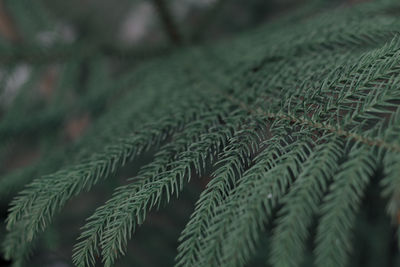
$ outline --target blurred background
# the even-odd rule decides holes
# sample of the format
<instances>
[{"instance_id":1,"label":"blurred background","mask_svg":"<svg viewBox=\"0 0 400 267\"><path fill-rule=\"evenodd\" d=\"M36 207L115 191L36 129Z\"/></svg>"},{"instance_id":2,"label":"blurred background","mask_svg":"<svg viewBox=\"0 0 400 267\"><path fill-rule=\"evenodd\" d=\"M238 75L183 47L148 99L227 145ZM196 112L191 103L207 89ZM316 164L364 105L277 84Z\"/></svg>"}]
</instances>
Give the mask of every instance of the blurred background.
<instances>
[{"instance_id":1,"label":"blurred background","mask_svg":"<svg viewBox=\"0 0 400 267\"><path fill-rule=\"evenodd\" d=\"M5 234L4 221L7 215L8 203L26 184L36 177L53 172L86 156L100 147L93 137L100 137L107 133L97 131L104 119L100 115L113 106L134 81L130 74L145 61L191 46L205 45L227 39L285 15L289 12L311 4L326 9L333 6L352 5L361 1L339 0L324 1L296 0L143 0L34 0L0 0L0 242ZM127 255L117 262L116 266L172 266L177 246L177 239L194 207L194 203L207 182L207 178L191 182L180 198L158 212L152 212L144 225L138 229L134 239L130 242ZM150 152L125 167L117 175L117 179L109 179L97 186L91 191L73 199L36 245L35 253L27 266L40 266L63 267L71 266L71 251L85 218L92 214L95 208L108 199L116 186L123 184L139 170L135 167L151 160ZM398 257L389 220L383 213L384 206L372 184L356 229L357 244L352 266L395 266ZM264 239L256 257L250 266L264 266L268 248L268 238ZM0 257L0 266L8 266L12 263ZM90 151L79 150L83 143ZM387 253L397 254L397 257L387 257ZM309 260L304 266L312 266ZM124 131L123 127L115 131ZM309 252L313 249L310 243Z\"/></svg>"}]
</instances>

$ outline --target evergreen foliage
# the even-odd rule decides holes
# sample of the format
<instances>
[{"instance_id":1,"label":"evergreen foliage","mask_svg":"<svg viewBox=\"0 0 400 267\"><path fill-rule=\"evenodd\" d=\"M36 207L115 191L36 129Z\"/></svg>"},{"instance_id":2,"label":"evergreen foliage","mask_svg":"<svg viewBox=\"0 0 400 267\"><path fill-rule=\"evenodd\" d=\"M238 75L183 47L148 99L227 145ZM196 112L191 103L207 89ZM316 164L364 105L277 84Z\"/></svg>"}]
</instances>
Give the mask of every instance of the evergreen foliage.
<instances>
[{"instance_id":1,"label":"evergreen foliage","mask_svg":"<svg viewBox=\"0 0 400 267\"><path fill-rule=\"evenodd\" d=\"M75 266L94 266L100 262L106 266L118 265L121 256L130 253L127 247L152 210L165 209L168 203L182 197L195 180L202 179L205 184L178 239L174 266L250 266L258 254L265 255L261 260L262 265L279 267L312 266L348 266L355 249L354 231L369 187L378 176L379 192L385 201L387 216L392 218L390 243L397 230L397 243L391 266L400 265L400 108L400 2L393 0L381 0L353 5L346 4L334 8L324 1L307 1L287 14L249 31L213 44L179 46L162 55L149 56L131 66L122 60L123 73L112 73L108 65L113 63L109 53L130 56L128 52L120 54L103 43L90 43L83 39L70 44L59 39L45 48L35 39L38 32L48 29L56 19L40 1L13 0L6 3L25 41L17 44L7 39L0 40L1 88L5 88L10 78L21 62L30 66L30 75L10 103L1 102L0 133L0 198L10 202L6 223L7 231L2 238L4 256L16 266L27 266L38 245L72 199L99 189L101 185L112 186L113 192L104 203L96 203L96 208L86 220L80 220L80 233L70 233L77 240L70 255ZM7 170L5 163L10 152L20 140L37 146L41 156L37 161L16 170ZM68 142L60 141L61 129L69 119L85 114L91 117L91 125L81 138ZM36 96L41 79L54 59L61 74L48 103ZM136 174L131 168L121 183L118 179L126 168L134 165L138 170ZM175 41L185 44L184 34ZM313 263L308 260L311 246Z\"/></svg>"}]
</instances>

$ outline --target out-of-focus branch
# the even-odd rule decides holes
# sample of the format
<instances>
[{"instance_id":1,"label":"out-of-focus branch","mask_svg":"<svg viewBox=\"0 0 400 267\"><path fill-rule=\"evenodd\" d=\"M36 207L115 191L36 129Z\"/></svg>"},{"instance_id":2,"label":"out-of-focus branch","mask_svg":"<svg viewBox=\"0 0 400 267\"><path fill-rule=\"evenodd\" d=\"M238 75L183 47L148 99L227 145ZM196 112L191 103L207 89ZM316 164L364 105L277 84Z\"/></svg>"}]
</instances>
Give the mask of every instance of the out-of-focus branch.
<instances>
[{"instance_id":1,"label":"out-of-focus branch","mask_svg":"<svg viewBox=\"0 0 400 267\"><path fill-rule=\"evenodd\" d=\"M158 12L166 32L173 43L178 45L182 43L182 37L178 30L176 23L169 9L167 5L164 0L153 0L153 2Z\"/></svg>"},{"instance_id":2,"label":"out-of-focus branch","mask_svg":"<svg viewBox=\"0 0 400 267\"><path fill-rule=\"evenodd\" d=\"M7 13L3 0L0 0L0 35L5 39L12 42L18 42L22 39L12 19Z\"/></svg>"},{"instance_id":3,"label":"out-of-focus branch","mask_svg":"<svg viewBox=\"0 0 400 267\"><path fill-rule=\"evenodd\" d=\"M224 4L229 1L227 0L216 0L212 5L205 13L197 25L194 29L191 35L191 41L196 42L202 39L204 35L210 26L215 20L218 16L223 8Z\"/></svg>"},{"instance_id":4,"label":"out-of-focus branch","mask_svg":"<svg viewBox=\"0 0 400 267\"><path fill-rule=\"evenodd\" d=\"M174 49L171 47L153 47L155 48L144 47L126 48L114 46L106 44L82 44L78 45L74 44L66 44L44 49L44 47L32 45L28 46L24 45L15 45L8 50L4 50L0 51L0 62L4 63L15 62L24 62L36 64L41 64L59 62L79 57L89 57L93 55L100 54L110 57L126 59L143 60L164 55Z\"/></svg>"}]
</instances>

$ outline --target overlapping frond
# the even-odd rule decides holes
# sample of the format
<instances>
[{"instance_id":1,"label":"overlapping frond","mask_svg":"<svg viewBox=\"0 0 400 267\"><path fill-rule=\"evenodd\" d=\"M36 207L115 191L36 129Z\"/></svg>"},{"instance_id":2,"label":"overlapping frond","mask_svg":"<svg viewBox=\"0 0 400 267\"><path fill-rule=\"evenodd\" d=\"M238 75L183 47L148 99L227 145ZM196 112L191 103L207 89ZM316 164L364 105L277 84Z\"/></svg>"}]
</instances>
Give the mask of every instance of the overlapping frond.
<instances>
[{"instance_id":1,"label":"overlapping frond","mask_svg":"<svg viewBox=\"0 0 400 267\"><path fill-rule=\"evenodd\" d=\"M239 126L241 115L235 119L231 117L224 128L219 127L211 128L209 132L204 132L199 136L199 140L194 142L191 138L185 141L191 143L186 150L182 151L176 155L174 161L166 162L160 170L154 171L154 166L144 167L143 171L145 172L141 182L118 188L113 198L108 201L105 206L99 209L93 217L105 221L100 238L100 245L102 249L102 255L106 266L110 266L117 257L119 253L124 253L124 248L128 239L134 231L136 224L141 224L144 220L148 211L154 207L158 207L164 201L169 202L171 196L179 194L183 189L185 181L190 179L193 174L202 175L208 162L212 162L225 144L232 133Z\"/></svg>"},{"instance_id":2,"label":"overlapping frond","mask_svg":"<svg viewBox=\"0 0 400 267\"><path fill-rule=\"evenodd\" d=\"M13 204L8 219L8 227L12 232L15 226L22 223L25 226L20 234L25 235L26 240L31 241L38 231L45 228L55 213L73 196L84 190L88 190L102 178L104 178L116 172L118 166L122 166L127 162L139 154L144 150L148 149L166 139L173 132L179 129L186 118L172 121L163 119L160 123L149 125L150 129L145 127L136 133L120 140L104 148L104 152L93 155L88 161L40 178L33 181L28 188L21 192L20 196L13 200ZM8 245L6 254L11 256L16 248L10 245ZM21 242L15 242L14 246L18 247ZM190 116L193 114L186 114Z\"/></svg>"},{"instance_id":3,"label":"overlapping frond","mask_svg":"<svg viewBox=\"0 0 400 267\"><path fill-rule=\"evenodd\" d=\"M261 122L254 128L249 128L238 131L229 141L229 143L219 157L219 161L215 163L217 170L211 175L211 180L200 196L193 214L182 233L180 239L181 243L178 249L177 262L177 266L193 266L199 261L198 256L201 244L201 240L210 224L210 219L214 216L215 210L224 200L232 189L237 179L252 163L252 159L263 147L261 144L268 134L267 129L258 128L265 126L265 122Z\"/></svg>"},{"instance_id":4,"label":"overlapping frond","mask_svg":"<svg viewBox=\"0 0 400 267\"><path fill-rule=\"evenodd\" d=\"M310 145L307 140L307 134L294 133L292 137L286 135L289 133L284 130L281 137L268 140L266 149L256 157L254 165L244 173L242 177L237 181L237 186L221 205L216 208L215 215L211 220L211 224L206 233L199 254L199 265L204 266L236 266L245 263L253 250L257 240L257 232L262 229L263 221L270 215L278 200L284 193L299 169L301 162L307 158L311 150Z\"/></svg>"},{"instance_id":5,"label":"overlapping frond","mask_svg":"<svg viewBox=\"0 0 400 267\"><path fill-rule=\"evenodd\" d=\"M194 149L208 149L214 154L213 150L221 146L220 142L224 143L225 138L231 134L231 129L222 129L218 121L226 116L215 110L211 110L199 119L189 123L185 127L182 132L172 137L172 141L163 146L157 154L152 162L142 168L138 175L138 178L133 179L131 184L116 189L114 197L96 211L84 228L86 230L80 237L81 241L77 244L74 259L77 265L85 265L94 262L93 254L99 235L102 239L107 224L115 217L124 216L131 222L119 226L124 234L122 240L116 235L120 232L109 230L109 238L115 238L119 244L126 244L129 234L134 230L132 219L129 217L133 215L134 207L129 207L129 210L119 209L118 206L127 208L126 203L135 203L134 198L143 190L141 201L146 201L136 208L150 208L155 205L154 201L161 202L161 194L165 193L168 200L174 191L178 189L177 185L182 186L182 181L178 184L176 178L180 177L190 179L191 167L194 166L195 172L200 173L204 172L206 158L202 158L200 153ZM155 189L154 193L145 198L150 189ZM160 177L165 177L165 186L161 185L162 178ZM160 185L160 188L155 187L151 188L153 184ZM122 253L123 251L123 245L118 245ZM108 242L104 242L106 245L111 244ZM241 119L240 115L237 119ZM198 158L190 158L196 156ZM180 164L176 164L177 160ZM89 260L88 255L91 256Z\"/></svg>"},{"instance_id":6,"label":"overlapping frond","mask_svg":"<svg viewBox=\"0 0 400 267\"><path fill-rule=\"evenodd\" d=\"M373 173L376 169L376 160L373 151L363 148L356 148L351 149L347 159L341 166L339 171L335 176L329 192L324 199L324 203L321 209L323 214L319 223L316 239L316 266L345 266L348 255L351 249L351 230L365 189Z\"/></svg>"},{"instance_id":7,"label":"overlapping frond","mask_svg":"<svg viewBox=\"0 0 400 267\"><path fill-rule=\"evenodd\" d=\"M344 154L344 148L341 140L335 139L331 139L327 137L324 143L320 144L309 160L305 164L302 171L294 183L288 194L283 197L281 203L283 206L278 214L279 218L276 223L276 228L274 231L271 247L271 259L270 261L273 266L297 266L301 263L305 245L313 219L317 212L322 197L326 191L331 180L338 168L339 162L342 158Z\"/></svg>"}]
</instances>

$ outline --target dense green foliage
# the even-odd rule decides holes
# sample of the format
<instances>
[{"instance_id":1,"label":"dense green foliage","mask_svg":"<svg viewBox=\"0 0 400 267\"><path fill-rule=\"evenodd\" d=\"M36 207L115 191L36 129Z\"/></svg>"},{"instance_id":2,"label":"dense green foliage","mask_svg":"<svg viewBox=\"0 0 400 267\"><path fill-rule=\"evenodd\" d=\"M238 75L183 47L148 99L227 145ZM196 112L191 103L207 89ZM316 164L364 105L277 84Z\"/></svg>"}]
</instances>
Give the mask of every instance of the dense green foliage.
<instances>
[{"instance_id":1,"label":"dense green foliage","mask_svg":"<svg viewBox=\"0 0 400 267\"><path fill-rule=\"evenodd\" d=\"M185 214L175 257L175 266L258 266L263 264L276 267L315 266L327 267L358 266L355 259L365 235L379 239L389 252L371 252L370 262L359 266L399 266L400 260L399 242L400 202L400 2L383 0L349 6L345 4L336 8L311 1L259 27L213 44L187 45L133 64L122 61L123 74L110 71L110 60L104 49L83 39L71 44L56 42L43 49L29 35L49 26L54 18L39 4L28 10L26 1L9 1L8 5L28 41L21 46L2 40L0 44L3 74L0 81L2 88L20 62L28 62L31 69L30 76L11 103L2 105L0 127L0 155L1 161L0 198L10 201L2 247L5 257L16 266L25 266L35 255L34 244L41 246L54 236L54 224L62 224L63 209L76 197L75 208L82 205L90 217L75 219L82 230L69 229L67 233L77 240L71 253L75 266L92 266L101 262L106 266L118 265L120 256L136 249L128 246L152 210L167 209L169 202L173 202L168 214L177 217L176 198L194 202L191 192L199 179L206 180L188 218ZM29 165L12 170L7 170L6 159L19 143L37 148L40 158ZM59 77L50 101L39 97L36 88L54 58L58 60ZM60 139L62 125L70 119L85 116L91 117L90 126L81 138L71 141ZM362 231L367 209L364 202L371 200L381 227ZM103 198L81 198L97 190L103 192ZM161 250L150 246L150 254L161 257ZM95 210L78 201L94 201ZM114 189L112 194L104 193L109 188Z\"/></svg>"}]
</instances>

